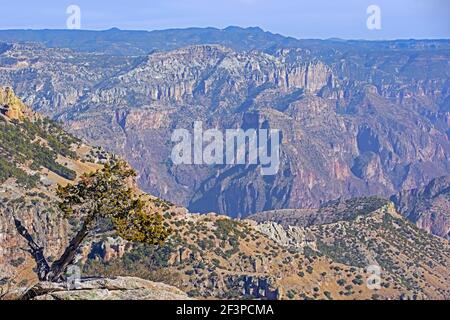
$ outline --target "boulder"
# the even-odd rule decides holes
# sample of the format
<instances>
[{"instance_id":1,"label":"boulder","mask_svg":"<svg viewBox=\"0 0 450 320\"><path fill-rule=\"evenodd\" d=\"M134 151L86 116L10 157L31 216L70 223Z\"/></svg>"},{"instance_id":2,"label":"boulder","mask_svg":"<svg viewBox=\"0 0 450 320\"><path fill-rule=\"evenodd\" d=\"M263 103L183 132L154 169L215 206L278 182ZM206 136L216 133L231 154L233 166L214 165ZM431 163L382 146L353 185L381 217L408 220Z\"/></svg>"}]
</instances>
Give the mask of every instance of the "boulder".
<instances>
[{"instance_id":1,"label":"boulder","mask_svg":"<svg viewBox=\"0 0 450 320\"><path fill-rule=\"evenodd\" d=\"M115 278L90 278L82 279L74 288L69 290L68 283L63 283L41 282L34 286L26 295L27 299L38 300L184 300L189 299L188 295L177 288L166 284L154 282L133 277L119 277Z\"/></svg>"}]
</instances>

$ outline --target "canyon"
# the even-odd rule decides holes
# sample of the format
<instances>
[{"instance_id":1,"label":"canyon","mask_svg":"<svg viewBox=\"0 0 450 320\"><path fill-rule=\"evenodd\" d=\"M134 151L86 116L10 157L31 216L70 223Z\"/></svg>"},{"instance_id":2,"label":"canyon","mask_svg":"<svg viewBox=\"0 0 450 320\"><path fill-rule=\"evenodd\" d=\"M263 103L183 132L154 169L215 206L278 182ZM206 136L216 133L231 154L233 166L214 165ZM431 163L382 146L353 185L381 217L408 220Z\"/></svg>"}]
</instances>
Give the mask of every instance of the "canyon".
<instances>
[{"instance_id":1,"label":"canyon","mask_svg":"<svg viewBox=\"0 0 450 320\"><path fill-rule=\"evenodd\" d=\"M99 148L92 147L66 132L56 123L31 110L9 89L0 89L1 102L17 112L0 114L0 232L1 236L0 257L0 299L27 297L33 299L187 299L356 299L448 299L449 293L447 282L450 253L448 241L432 235L420 229L399 212L397 208L421 207L424 196L414 197L419 194L429 195L429 199L445 197L446 192L445 181L439 181L424 190L413 191L396 204L388 200L375 197L335 201L324 204L317 213L312 209L301 209L261 213L239 220L215 213L199 214L148 194L142 194L148 203L149 213L159 213L164 219L164 223L174 231L163 245L155 246L128 242L118 236L106 221L98 220L95 232L90 235L79 249L76 262L83 276L79 289L68 292L62 283L38 282L34 262L27 248L27 241L21 236L18 224L27 229L49 262L54 261L80 226L80 217L65 218L58 206L56 186L77 183L83 174L96 171L115 157ZM366 285L373 266L383 269L383 275L375 292Z\"/></svg>"},{"instance_id":2,"label":"canyon","mask_svg":"<svg viewBox=\"0 0 450 320\"><path fill-rule=\"evenodd\" d=\"M152 53L136 55L109 53L109 46L92 49L74 50L40 44L15 43L2 45L0 52L0 82L12 87L33 109L64 123L66 129L93 145L103 146L109 151L124 156L139 173L138 182L143 190L199 213L217 212L234 217L244 217L257 212L280 209L316 208L331 200L374 195L388 197L402 191L422 187L434 179L450 174L450 131L449 64L450 42L445 40L382 41L378 42L329 40L325 41L282 39L257 29L232 29L226 33L236 32L243 37L227 43L212 37L202 41L216 44L198 44L185 38L181 45L169 48L156 41ZM176 128L192 128L195 121L202 121L207 129L278 129L282 132L280 169L276 175L263 177L257 165L217 166L174 165L170 156L174 144L169 139ZM252 45L246 40L255 38L271 41L278 38L270 48ZM109 33L121 35L121 31L113 30Z\"/></svg>"}]
</instances>

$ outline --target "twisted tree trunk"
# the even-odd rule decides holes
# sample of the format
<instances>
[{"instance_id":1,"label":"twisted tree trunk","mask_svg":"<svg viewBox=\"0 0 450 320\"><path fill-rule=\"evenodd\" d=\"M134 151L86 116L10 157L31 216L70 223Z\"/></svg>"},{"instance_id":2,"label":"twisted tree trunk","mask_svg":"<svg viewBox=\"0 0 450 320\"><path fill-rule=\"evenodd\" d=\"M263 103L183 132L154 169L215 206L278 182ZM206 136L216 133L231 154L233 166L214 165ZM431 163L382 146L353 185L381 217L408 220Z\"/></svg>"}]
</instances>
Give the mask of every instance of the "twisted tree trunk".
<instances>
[{"instance_id":1,"label":"twisted tree trunk","mask_svg":"<svg viewBox=\"0 0 450 320\"><path fill-rule=\"evenodd\" d=\"M46 276L46 280L54 282L62 280L63 274L66 270L68 266L72 263L76 255L78 248L89 233L90 229L93 219L87 218L84 222L82 227L70 242L68 246L65 250L60 259L54 262L51 267L50 270Z\"/></svg>"},{"instance_id":2,"label":"twisted tree trunk","mask_svg":"<svg viewBox=\"0 0 450 320\"><path fill-rule=\"evenodd\" d=\"M37 273L39 280L46 280L47 275L51 271L49 265L44 255L44 248L40 246L35 242L33 238L29 233L27 229L22 225L21 221L14 217L14 222L17 230L20 235L27 240L28 245L30 254L32 255L36 263L37 267Z\"/></svg>"},{"instance_id":3,"label":"twisted tree trunk","mask_svg":"<svg viewBox=\"0 0 450 320\"><path fill-rule=\"evenodd\" d=\"M73 238L64 252L61 257L50 266L44 254L44 248L37 244L34 240L32 236L18 218L16 218L15 212L18 212L18 207L13 209L8 209L11 211L17 231L27 242L29 249L28 251L32 256L37 264L36 271L39 281L47 281L56 282L64 280L64 273L69 265L72 263L76 255L78 248L89 233L90 229L94 220L93 216L88 216L83 223L82 227Z\"/></svg>"}]
</instances>

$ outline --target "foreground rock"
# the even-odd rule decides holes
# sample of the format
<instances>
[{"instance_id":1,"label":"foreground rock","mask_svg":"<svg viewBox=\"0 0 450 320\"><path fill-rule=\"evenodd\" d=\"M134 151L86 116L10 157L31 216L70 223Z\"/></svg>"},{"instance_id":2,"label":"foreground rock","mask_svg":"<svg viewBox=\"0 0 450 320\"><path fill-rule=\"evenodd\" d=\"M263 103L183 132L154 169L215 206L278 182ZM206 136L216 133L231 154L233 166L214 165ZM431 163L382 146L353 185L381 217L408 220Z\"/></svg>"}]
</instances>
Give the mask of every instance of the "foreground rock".
<instances>
[{"instance_id":1,"label":"foreground rock","mask_svg":"<svg viewBox=\"0 0 450 320\"><path fill-rule=\"evenodd\" d=\"M157 283L133 277L118 277L113 279L108 279L104 278L98 279L88 279L82 280L77 289L71 290L67 290L67 283L57 283L41 282L31 289L28 293L28 298L35 300L182 300L189 299L185 293L174 287L161 283Z\"/></svg>"}]
</instances>

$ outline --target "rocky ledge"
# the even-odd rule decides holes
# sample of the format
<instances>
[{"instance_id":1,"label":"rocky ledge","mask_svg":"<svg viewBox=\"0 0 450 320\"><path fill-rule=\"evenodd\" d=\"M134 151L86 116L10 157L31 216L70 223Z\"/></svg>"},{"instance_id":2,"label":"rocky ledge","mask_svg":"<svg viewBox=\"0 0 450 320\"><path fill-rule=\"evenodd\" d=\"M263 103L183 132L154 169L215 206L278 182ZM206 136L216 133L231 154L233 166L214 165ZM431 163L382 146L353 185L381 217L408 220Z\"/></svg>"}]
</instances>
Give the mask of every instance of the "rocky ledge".
<instances>
[{"instance_id":1,"label":"rocky ledge","mask_svg":"<svg viewBox=\"0 0 450 320\"><path fill-rule=\"evenodd\" d=\"M116 278L96 278L84 279L77 285L75 289L68 290L67 283L62 283L40 282L27 293L27 299L38 300L185 300L190 298L184 292L172 286L161 283L157 283L133 277L118 277Z\"/></svg>"}]
</instances>

